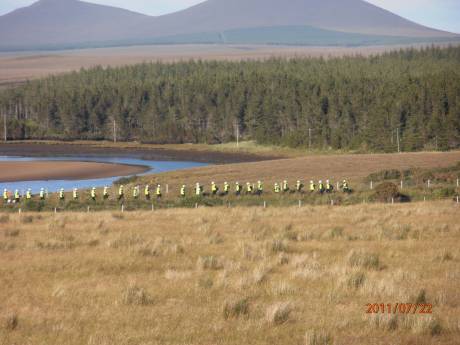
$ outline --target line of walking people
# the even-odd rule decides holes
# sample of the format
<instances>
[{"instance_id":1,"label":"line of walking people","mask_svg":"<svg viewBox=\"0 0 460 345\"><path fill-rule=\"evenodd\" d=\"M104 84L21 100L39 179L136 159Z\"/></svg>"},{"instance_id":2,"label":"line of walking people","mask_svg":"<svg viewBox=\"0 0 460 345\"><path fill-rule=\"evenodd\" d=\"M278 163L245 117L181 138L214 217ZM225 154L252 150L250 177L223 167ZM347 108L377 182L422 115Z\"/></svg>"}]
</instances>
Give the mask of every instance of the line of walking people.
<instances>
[{"instance_id":1,"label":"line of walking people","mask_svg":"<svg viewBox=\"0 0 460 345\"><path fill-rule=\"evenodd\" d=\"M263 182L259 181L256 183L247 182L246 184L235 183L233 189L228 182L224 182L222 189L214 182L211 183L210 192L206 191L203 185L196 183L192 190L192 196L198 197L215 196L225 196L233 193L237 196L244 195L262 195L265 191ZM273 193L277 194L296 193L314 193L316 192L321 194L334 192L334 186L328 179L324 184L321 180L317 183L311 180L307 189L299 179L291 189L286 179L282 183L275 182L273 186ZM25 193L21 194L17 188L12 194L6 189L3 190L3 200L5 204L18 203L25 199L26 201L34 199L31 189L27 189ZM152 190L149 184L142 187L143 196L147 201L154 197L161 200L163 194L162 185L158 184ZM115 196L119 200L124 200L127 196L124 185L119 185ZM133 200L141 199L141 187L138 185L133 187L131 191ZM352 192L346 179L340 184L336 185L345 193ZM39 200L44 201L50 196L47 189L41 188L38 195ZM108 200L111 195L111 190L108 186L104 186L102 192L102 200ZM99 197L97 187L93 187L89 193L90 200L96 201ZM71 193L71 199L77 202L80 198L79 188L74 188ZM187 185L183 184L179 190L179 196L183 198L187 197L188 193ZM65 201L68 195L62 187L58 192L58 200Z\"/></svg>"}]
</instances>

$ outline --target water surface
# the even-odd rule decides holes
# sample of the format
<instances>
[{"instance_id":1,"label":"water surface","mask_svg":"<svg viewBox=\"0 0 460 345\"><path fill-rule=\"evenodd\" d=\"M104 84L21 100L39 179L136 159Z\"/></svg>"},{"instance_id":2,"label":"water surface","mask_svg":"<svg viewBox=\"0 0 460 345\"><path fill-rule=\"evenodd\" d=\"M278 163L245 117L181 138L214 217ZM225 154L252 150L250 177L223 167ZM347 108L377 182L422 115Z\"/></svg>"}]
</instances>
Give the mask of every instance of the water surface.
<instances>
[{"instance_id":1,"label":"water surface","mask_svg":"<svg viewBox=\"0 0 460 345\"><path fill-rule=\"evenodd\" d=\"M73 156L51 157L22 157L0 156L0 161L79 161L136 165L148 167L148 171L138 175L153 174L197 167L207 166L209 164L201 163L182 161L153 161L130 157L96 156ZM22 181L14 182L0 182L0 190L6 189L12 191L17 189L24 193L30 187L33 193L38 193L42 187L47 189L49 193L54 193L63 188L67 191L74 188L83 189L95 187L111 186L113 182L122 177L128 176L114 176L114 177L95 179L67 180Z\"/></svg>"}]
</instances>

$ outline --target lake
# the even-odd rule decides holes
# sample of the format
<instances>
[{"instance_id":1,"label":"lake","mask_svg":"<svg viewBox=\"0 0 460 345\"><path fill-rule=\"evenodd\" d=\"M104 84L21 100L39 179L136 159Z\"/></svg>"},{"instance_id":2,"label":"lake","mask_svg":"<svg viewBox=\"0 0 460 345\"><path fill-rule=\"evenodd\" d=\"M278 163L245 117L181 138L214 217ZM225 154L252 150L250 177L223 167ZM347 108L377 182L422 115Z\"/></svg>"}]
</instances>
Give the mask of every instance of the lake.
<instances>
[{"instance_id":1,"label":"lake","mask_svg":"<svg viewBox=\"0 0 460 345\"><path fill-rule=\"evenodd\" d=\"M161 173L166 172L205 166L210 165L205 163L190 162L184 161L154 161L131 157L95 156L36 157L22 157L0 156L0 161L79 161L122 164L145 166L149 168L147 171L140 175ZM113 177L96 179L68 180L30 181L6 182L0 182L0 189L2 192L5 188L10 191L19 190L22 192L30 188L34 194L38 193L42 187L47 189L49 193L57 192L59 189L63 188L68 191L74 188L85 189L96 187L110 186L115 181L122 177L128 176L115 176Z\"/></svg>"}]
</instances>

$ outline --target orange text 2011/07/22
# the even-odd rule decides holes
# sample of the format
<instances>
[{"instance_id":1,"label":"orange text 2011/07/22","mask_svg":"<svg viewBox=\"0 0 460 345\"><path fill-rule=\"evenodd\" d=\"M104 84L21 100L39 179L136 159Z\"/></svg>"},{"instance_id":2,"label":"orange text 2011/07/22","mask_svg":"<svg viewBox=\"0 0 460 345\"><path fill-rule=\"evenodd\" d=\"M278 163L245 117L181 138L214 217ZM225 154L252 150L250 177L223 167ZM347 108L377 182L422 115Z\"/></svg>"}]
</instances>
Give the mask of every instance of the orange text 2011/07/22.
<instances>
[{"instance_id":1,"label":"orange text 2011/07/22","mask_svg":"<svg viewBox=\"0 0 460 345\"><path fill-rule=\"evenodd\" d=\"M432 304L426 303L369 303L365 305L366 309L365 312L368 314L432 314Z\"/></svg>"}]
</instances>

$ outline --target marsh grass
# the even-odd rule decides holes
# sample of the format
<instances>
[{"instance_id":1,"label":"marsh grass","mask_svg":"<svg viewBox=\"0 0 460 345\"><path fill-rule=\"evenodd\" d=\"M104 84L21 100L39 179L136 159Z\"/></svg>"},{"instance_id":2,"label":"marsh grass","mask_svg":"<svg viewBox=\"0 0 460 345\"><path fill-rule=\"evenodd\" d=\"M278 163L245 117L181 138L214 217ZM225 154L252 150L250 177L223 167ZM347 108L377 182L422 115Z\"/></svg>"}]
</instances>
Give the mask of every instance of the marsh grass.
<instances>
[{"instance_id":1,"label":"marsh grass","mask_svg":"<svg viewBox=\"0 0 460 345\"><path fill-rule=\"evenodd\" d=\"M392 205L364 205L345 207L315 207L276 209L217 208L213 209L173 209L144 212L125 212L122 219L113 218L113 212L59 214L30 214L34 219L32 223L22 223L18 214L10 214L8 223L0 224L0 262L1 274L0 343L7 338L6 344L64 344L68 345L143 344L211 344L234 345L247 344L354 344L373 345L376 336L382 344L410 343L450 345L460 338L458 318L460 271L456 266L460 243L458 208L450 203L427 203L422 204ZM364 306L368 303L393 302L433 303L433 315L366 315ZM13 330L6 326L8 311L15 311L18 320ZM391 231L388 236L379 236L382 224ZM19 230L18 236L3 236L6 230ZM410 229L405 239L400 239L405 229ZM420 235L416 240L410 236L417 231Z\"/></svg>"}]
</instances>

